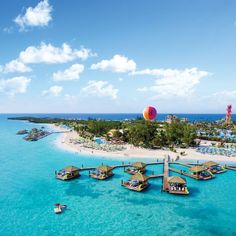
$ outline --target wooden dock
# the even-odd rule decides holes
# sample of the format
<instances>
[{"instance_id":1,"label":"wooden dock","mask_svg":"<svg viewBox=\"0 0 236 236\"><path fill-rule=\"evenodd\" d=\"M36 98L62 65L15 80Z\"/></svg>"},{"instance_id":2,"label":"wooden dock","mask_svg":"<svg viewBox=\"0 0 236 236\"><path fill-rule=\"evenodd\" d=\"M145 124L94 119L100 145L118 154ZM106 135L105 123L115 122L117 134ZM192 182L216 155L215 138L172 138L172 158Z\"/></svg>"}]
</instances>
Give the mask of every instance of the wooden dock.
<instances>
[{"instance_id":1,"label":"wooden dock","mask_svg":"<svg viewBox=\"0 0 236 236\"><path fill-rule=\"evenodd\" d=\"M158 175L154 175L148 176L148 179L158 178L162 178L163 176L163 174L156 174Z\"/></svg>"},{"instance_id":2,"label":"wooden dock","mask_svg":"<svg viewBox=\"0 0 236 236\"><path fill-rule=\"evenodd\" d=\"M164 161L163 172L163 186L162 190L167 192L169 191L168 186L169 169L169 161L167 156Z\"/></svg>"},{"instance_id":3,"label":"wooden dock","mask_svg":"<svg viewBox=\"0 0 236 236\"><path fill-rule=\"evenodd\" d=\"M225 165L226 170L227 169L236 171L236 166L229 166Z\"/></svg>"},{"instance_id":4,"label":"wooden dock","mask_svg":"<svg viewBox=\"0 0 236 236\"><path fill-rule=\"evenodd\" d=\"M174 163L169 163L172 164L181 165L187 167L192 167L193 165L185 163L177 162L172 162Z\"/></svg>"},{"instance_id":5,"label":"wooden dock","mask_svg":"<svg viewBox=\"0 0 236 236\"><path fill-rule=\"evenodd\" d=\"M170 166L169 170L173 172L178 173L182 175L190 177L194 179L199 179L197 177L184 171L175 169L176 168L171 168Z\"/></svg>"},{"instance_id":6,"label":"wooden dock","mask_svg":"<svg viewBox=\"0 0 236 236\"><path fill-rule=\"evenodd\" d=\"M147 167L149 165L155 165L164 164L164 162L152 162L150 163L146 163Z\"/></svg>"},{"instance_id":7,"label":"wooden dock","mask_svg":"<svg viewBox=\"0 0 236 236\"><path fill-rule=\"evenodd\" d=\"M123 168L132 166L132 165L131 163L127 164L122 163L121 165L116 165L112 166L111 165L112 169L119 168ZM81 167L83 168L79 168L78 167L79 171L83 171L92 170L96 169L98 167ZM163 162L149 162L151 163L146 163L147 167L149 165L154 165L163 164Z\"/></svg>"}]
</instances>

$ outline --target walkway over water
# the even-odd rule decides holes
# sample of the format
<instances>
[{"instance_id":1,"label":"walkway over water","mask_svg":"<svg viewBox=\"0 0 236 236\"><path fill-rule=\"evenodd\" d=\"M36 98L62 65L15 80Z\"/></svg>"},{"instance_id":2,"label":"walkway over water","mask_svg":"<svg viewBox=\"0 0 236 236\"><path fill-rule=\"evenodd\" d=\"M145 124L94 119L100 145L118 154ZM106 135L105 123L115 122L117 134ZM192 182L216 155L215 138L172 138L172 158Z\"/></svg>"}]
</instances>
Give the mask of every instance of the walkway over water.
<instances>
[{"instance_id":1,"label":"walkway over water","mask_svg":"<svg viewBox=\"0 0 236 236\"><path fill-rule=\"evenodd\" d=\"M122 163L121 165L116 165L112 166L111 165L112 169L119 168L123 168L132 166L132 165L131 163L127 164ZM77 169L79 169L79 171L93 170L97 168L98 167L82 167ZM151 163L146 163L147 167L149 165L156 165L163 164L163 162L149 162ZM103 166L103 163L102 164Z\"/></svg>"},{"instance_id":2,"label":"walkway over water","mask_svg":"<svg viewBox=\"0 0 236 236\"><path fill-rule=\"evenodd\" d=\"M226 170L227 169L236 171L236 166L229 166L225 165Z\"/></svg>"},{"instance_id":3,"label":"walkway over water","mask_svg":"<svg viewBox=\"0 0 236 236\"><path fill-rule=\"evenodd\" d=\"M180 170L173 168L170 167L169 170L176 173L186 176L191 177L189 178L197 179L197 177L182 170Z\"/></svg>"},{"instance_id":4,"label":"walkway over water","mask_svg":"<svg viewBox=\"0 0 236 236\"><path fill-rule=\"evenodd\" d=\"M168 186L169 169L169 165L168 158L170 157L166 157L164 161L163 172L163 191L169 191Z\"/></svg>"}]
</instances>

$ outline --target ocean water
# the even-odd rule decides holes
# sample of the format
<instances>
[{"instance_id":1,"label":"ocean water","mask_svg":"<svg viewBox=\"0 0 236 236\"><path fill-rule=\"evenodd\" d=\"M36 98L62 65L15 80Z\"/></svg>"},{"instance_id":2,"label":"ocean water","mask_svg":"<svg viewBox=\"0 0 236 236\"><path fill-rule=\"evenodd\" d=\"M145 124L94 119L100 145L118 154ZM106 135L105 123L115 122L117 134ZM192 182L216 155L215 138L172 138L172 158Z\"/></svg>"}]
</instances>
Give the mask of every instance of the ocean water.
<instances>
[{"instance_id":1,"label":"ocean water","mask_svg":"<svg viewBox=\"0 0 236 236\"><path fill-rule=\"evenodd\" d=\"M135 119L138 117L142 117L142 113L113 113L97 114L99 113L83 114L78 113L71 114L65 113L67 114L60 113L62 114L57 113L59 114L6 114L1 116L5 116L13 117L18 116L23 116L44 117L56 118L77 119L90 119L88 118L95 119L116 120ZM187 119L191 122L196 121L214 121L219 120L223 118L225 118L225 114L174 114L181 118L189 118ZM158 114L156 120L164 121L166 118L168 114ZM232 121L236 121L236 114L232 115Z\"/></svg>"},{"instance_id":2,"label":"ocean water","mask_svg":"<svg viewBox=\"0 0 236 236\"><path fill-rule=\"evenodd\" d=\"M154 179L150 181L151 186L147 191L140 193L133 192L121 187L121 179L125 180L130 177L120 169L114 170L115 175L107 181L98 181L88 177L88 172L82 172L82 176L78 179L67 182L60 181L54 178L54 171L69 165L82 166L94 166L102 163L110 165L122 163L121 161L92 156L85 156L66 152L55 147L54 142L56 135L49 136L37 142L25 142L22 137L14 134L21 129L27 129L37 126L28 122L8 121L5 116L0 118L0 168L1 172L0 185L0 236L20 235L43 236L65 235L69 236L86 235L149 235L153 236L178 235L236 235L236 206L235 202L236 196L236 172L228 171L212 180L203 182L187 178L190 196L176 196L161 192L162 179ZM54 215L53 210L55 202L66 204L69 208L60 215ZM150 166L147 175L153 171L157 174L162 171L162 167Z\"/></svg>"}]
</instances>

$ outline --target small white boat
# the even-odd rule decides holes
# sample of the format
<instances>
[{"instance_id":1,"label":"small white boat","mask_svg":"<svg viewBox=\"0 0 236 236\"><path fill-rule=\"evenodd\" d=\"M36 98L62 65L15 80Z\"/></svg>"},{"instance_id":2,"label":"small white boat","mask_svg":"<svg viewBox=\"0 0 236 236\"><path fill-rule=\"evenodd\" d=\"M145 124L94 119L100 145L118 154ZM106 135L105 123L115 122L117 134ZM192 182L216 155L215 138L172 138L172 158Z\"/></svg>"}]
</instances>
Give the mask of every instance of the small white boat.
<instances>
[{"instance_id":1,"label":"small white boat","mask_svg":"<svg viewBox=\"0 0 236 236\"><path fill-rule=\"evenodd\" d=\"M55 207L57 208L54 208L54 213L56 214L60 214L62 211L63 210L59 207Z\"/></svg>"},{"instance_id":2,"label":"small white boat","mask_svg":"<svg viewBox=\"0 0 236 236\"><path fill-rule=\"evenodd\" d=\"M55 209L54 207L54 212L55 214L59 214L62 213L63 208L66 208L68 206L64 205L63 205L59 203L57 203L53 204L57 207Z\"/></svg>"}]
</instances>

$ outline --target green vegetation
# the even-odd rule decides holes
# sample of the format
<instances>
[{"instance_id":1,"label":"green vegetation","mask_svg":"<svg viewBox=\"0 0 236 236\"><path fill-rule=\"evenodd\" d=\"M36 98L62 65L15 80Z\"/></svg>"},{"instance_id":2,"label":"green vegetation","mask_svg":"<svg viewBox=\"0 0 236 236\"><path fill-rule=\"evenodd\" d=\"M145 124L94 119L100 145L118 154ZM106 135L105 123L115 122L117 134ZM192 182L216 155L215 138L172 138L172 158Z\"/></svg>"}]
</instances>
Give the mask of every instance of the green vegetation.
<instances>
[{"instance_id":1,"label":"green vegetation","mask_svg":"<svg viewBox=\"0 0 236 236\"><path fill-rule=\"evenodd\" d=\"M94 119L84 120L56 119L46 118L24 117L18 117L14 118L8 118L10 119L23 120L27 120L34 123L53 123L65 125L77 131L82 137L89 138L93 139L94 136L102 136L109 140L117 140L138 146L149 148L157 148L168 147L173 149L175 147L185 147L194 146L196 137L197 137L196 126L190 123L182 122L178 119L169 124L165 122L151 122L138 118L136 120L124 121L92 120Z\"/></svg>"}]
</instances>

